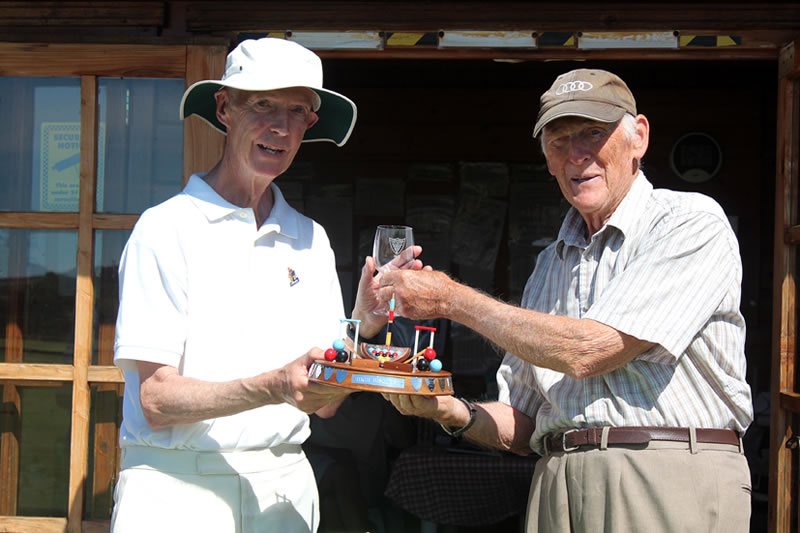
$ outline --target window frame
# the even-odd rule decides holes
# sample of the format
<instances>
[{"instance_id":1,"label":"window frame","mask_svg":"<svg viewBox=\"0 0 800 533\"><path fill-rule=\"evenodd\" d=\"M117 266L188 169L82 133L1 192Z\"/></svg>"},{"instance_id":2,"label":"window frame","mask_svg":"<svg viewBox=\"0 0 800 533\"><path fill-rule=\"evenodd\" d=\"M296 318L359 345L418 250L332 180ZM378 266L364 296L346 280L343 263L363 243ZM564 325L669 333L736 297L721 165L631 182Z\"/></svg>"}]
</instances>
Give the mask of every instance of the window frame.
<instances>
[{"instance_id":1,"label":"window frame","mask_svg":"<svg viewBox=\"0 0 800 533\"><path fill-rule=\"evenodd\" d=\"M0 364L0 382L7 386L3 401L15 403L19 413L19 386L38 387L69 383L72 388L72 405L67 518L16 516L16 491L4 491L0 497L0 529L48 532L108 531L108 520L83 521L85 499L95 496L85 492L90 453L95 453L95 472L98 472L98 458L102 455L101 476L116 476L118 464L117 428L112 424L95 424L95 444L89 442L92 386L115 389L121 394L124 381L123 371L113 366L113 324L100 325L98 353L98 365L92 365L92 334L94 299L95 230L131 230L138 219L138 214L95 213L95 197L97 177L98 79L102 77L182 78L187 86L198 80L219 78L223 71L228 47L221 45L58 44L0 43L0 55L3 59L2 76L80 77L81 114L79 209L77 213L15 212L0 212L0 229L59 229L78 230L74 347L73 364L22 364L22 333L10 331L3 360ZM183 186L191 172L210 168L221 156L224 137L204 126L199 119L192 118L184 122ZM13 432L4 431L0 461L0 475L12 486L16 486L19 468L19 444ZM116 453L98 454L99 441L112 445ZM94 481L94 491L107 484Z\"/></svg>"}]
</instances>

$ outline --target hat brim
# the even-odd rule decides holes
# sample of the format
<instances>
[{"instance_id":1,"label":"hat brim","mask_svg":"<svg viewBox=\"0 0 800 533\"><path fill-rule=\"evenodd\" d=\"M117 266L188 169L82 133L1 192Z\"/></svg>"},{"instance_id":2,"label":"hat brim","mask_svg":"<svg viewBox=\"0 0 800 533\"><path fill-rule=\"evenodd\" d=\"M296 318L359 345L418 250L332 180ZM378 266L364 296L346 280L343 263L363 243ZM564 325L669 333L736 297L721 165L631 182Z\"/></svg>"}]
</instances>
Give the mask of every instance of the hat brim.
<instances>
[{"instance_id":1,"label":"hat brim","mask_svg":"<svg viewBox=\"0 0 800 533\"><path fill-rule=\"evenodd\" d=\"M321 104L317 112L319 121L306 131L303 142L330 141L341 147L346 143L353 130L357 116L357 109L353 101L342 95L327 89L308 87L319 96ZM195 83L186 90L183 96L180 107L180 114L181 120L194 114L222 133L227 134L226 127L216 118L216 101L213 95L220 89L230 85L220 81L204 80Z\"/></svg>"},{"instance_id":2,"label":"hat brim","mask_svg":"<svg viewBox=\"0 0 800 533\"><path fill-rule=\"evenodd\" d=\"M559 118L570 116L574 116L581 117L602 122L611 123L619 120L625 115L626 110L618 106L606 103L598 102L590 102L585 101L567 101L552 107L539 117L534 127L533 138L538 137L544 127L549 123Z\"/></svg>"}]
</instances>

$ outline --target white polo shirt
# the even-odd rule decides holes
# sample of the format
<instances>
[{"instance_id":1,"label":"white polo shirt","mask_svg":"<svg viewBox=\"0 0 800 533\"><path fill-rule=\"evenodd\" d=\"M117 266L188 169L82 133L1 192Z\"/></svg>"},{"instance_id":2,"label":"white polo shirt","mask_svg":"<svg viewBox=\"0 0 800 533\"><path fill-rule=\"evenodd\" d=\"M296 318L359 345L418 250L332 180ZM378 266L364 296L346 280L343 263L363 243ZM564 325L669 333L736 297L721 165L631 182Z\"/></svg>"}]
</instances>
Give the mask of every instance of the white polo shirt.
<instances>
[{"instance_id":1,"label":"white polo shirt","mask_svg":"<svg viewBox=\"0 0 800 533\"><path fill-rule=\"evenodd\" d=\"M340 319L345 316L333 252L323 227L289 207L275 183L271 184L275 202L269 218L257 229L253 209L237 207L222 198L198 175L193 175L182 193L142 213L123 252L119 268L120 304L116 327L115 364L125 371L125 391L120 446L148 446L209 451L260 448L305 441L310 431L308 416L288 404L265 406L229 416L152 431L144 420L139 401L139 383L136 360L148 361L177 367L182 375L208 381L224 381L251 376L280 367L298 358L314 346L326 349L338 335Z\"/></svg>"}]
</instances>

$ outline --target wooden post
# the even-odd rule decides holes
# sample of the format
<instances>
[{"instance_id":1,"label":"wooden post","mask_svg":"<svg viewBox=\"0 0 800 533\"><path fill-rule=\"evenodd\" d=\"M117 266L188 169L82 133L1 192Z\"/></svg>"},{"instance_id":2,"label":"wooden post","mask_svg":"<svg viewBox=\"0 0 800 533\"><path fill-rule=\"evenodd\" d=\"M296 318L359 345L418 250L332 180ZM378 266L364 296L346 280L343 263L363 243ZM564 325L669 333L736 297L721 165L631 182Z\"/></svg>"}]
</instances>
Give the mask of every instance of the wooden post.
<instances>
[{"instance_id":1,"label":"wooden post","mask_svg":"<svg viewBox=\"0 0 800 533\"><path fill-rule=\"evenodd\" d=\"M225 140L225 136L210 126L204 121L195 116L191 116L184 121L184 148L183 179L185 184L192 173L207 171L214 167L221 157ZM187 46L185 79L187 87L196 82L205 79L220 79L224 71L226 58L228 51L226 47L220 46Z\"/></svg>"},{"instance_id":2,"label":"wooden post","mask_svg":"<svg viewBox=\"0 0 800 533\"><path fill-rule=\"evenodd\" d=\"M796 244L788 238L790 228L798 223L798 144L800 137L798 126L800 111L800 85L798 81L797 40L781 50L779 61L778 127L775 209L774 283L773 298L773 370L772 375L769 504L769 532L789 532L797 519L797 497L794 485L793 463L796 459L794 452L785 446L792 434L791 428L793 413L782 400L783 392L795 392L795 367L797 354L796 329L797 284Z\"/></svg>"},{"instance_id":3,"label":"wooden post","mask_svg":"<svg viewBox=\"0 0 800 533\"><path fill-rule=\"evenodd\" d=\"M81 87L80 190L77 271L76 313L72 407L69 490L68 533L80 533L82 528L83 508L88 467L90 395L88 379L88 371L91 361L92 324L94 299L92 274L93 268L94 234L92 224L92 218L95 202L97 159L97 78L93 76L81 76Z\"/></svg>"},{"instance_id":4,"label":"wooden post","mask_svg":"<svg viewBox=\"0 0 800 533\"><path fill-rule=\"evenodd\" d=\"M93 455L92 494L86 496L92 505L86 507L93 512L95 518L106 515L106 510L113 508L113 489L119 464L118 429L117 420L123 387L119 384L107 383L97 383L92 409L94 425L94 442L90 443ZM113 367L113 349L116 311L118 302L116 277L107 267L100 275L99 287L94 287L98 305L96 318L98 334L96 339L98 359L97 364L103 367ZM116 257L120 256L117 247L108 245L109 239L105 238L102 252L105 257L104 265L109 264L113 254Z\"/></svg>"}]
</instances>

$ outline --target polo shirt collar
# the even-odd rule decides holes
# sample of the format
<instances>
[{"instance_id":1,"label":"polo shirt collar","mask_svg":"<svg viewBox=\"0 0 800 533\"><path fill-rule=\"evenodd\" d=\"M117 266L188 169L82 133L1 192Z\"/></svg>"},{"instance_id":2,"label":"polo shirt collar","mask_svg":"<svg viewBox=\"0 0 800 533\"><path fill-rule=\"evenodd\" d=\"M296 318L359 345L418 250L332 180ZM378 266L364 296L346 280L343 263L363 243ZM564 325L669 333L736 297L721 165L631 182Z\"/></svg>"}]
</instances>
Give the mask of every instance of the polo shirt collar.
<instances>
[{"instance_id":1,"label":"polo shirt collar","mask_svg":"<svg viewBox=\"0 0 800 533\"><path fill-rule=\"evenodd\" d=\"M641 220L646 208L646 204L651 195L653 188L652 184L648 181L643 172L640 170L630 189L610 218L606 225L618 228L625 236L631 235Z\"/></svg>"},{"instance_id":2,"label":"polo shirt collar","mask_svg":"<svg viewBox=\"0 0 800 533\"><path fill-rule=\"evenodd\" d=\"M598 234L605 231L609 227L613 227L622 232L623 236L629 235L642 215L649 197L653 189L652 184L648 181L643 172L640 170L630 189L603 228L599 229ZM559 232L556 242L556 249L559 257L563 259L563 250L565 246L574 246L585 249L589 243L587 239L588 229L584 219L575 208L571 207L566 215Z\"/></svg>"},{"instance_id":3,"label":"polo shirt collar","mask_svg":"<svg viewBox=\"0 0 800 533\"><path fill-rule=\"evenodd\" d=\"M232 214L245 209L252 212L252 209L239 207L229 202L219 195L203 178L207 173L198 173L191 176L183 191L203 215L211 222L216 222ZM265 235L271 232L276 232L293 239L298 238L298 214L286 201L278 186L274 182L270 184L273 194L273 206L269 217L258 230L258 236Z\"/></svg>"},{"instance_id":4,"label":"polo shirt collar","mask_svg":"<svg viewBox=\"0 0 800 533\"><path fill-rule=\"evenodd\" d=\"M270 186L273 193L273 206L268 218L259 229L259 236L274 231L292 239L297 239L299 235L299 224L297 211L288 204L278 186L273 181Z\"/></svg>"}]
</instances>

